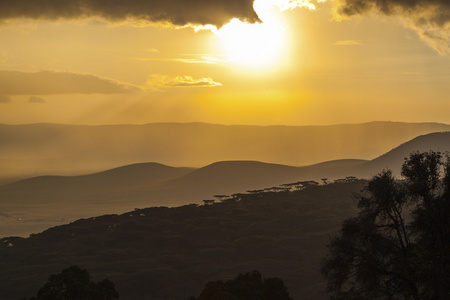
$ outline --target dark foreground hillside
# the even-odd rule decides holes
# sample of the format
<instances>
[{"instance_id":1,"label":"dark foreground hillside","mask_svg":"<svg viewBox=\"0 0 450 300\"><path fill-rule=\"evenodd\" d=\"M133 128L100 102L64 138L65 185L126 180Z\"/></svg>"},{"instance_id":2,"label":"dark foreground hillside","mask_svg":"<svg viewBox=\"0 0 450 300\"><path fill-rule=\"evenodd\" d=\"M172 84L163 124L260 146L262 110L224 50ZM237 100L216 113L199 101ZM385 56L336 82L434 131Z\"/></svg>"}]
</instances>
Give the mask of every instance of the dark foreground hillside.
<instances>
[{"instance_id":1,"label":"dark foreground hillside","mask_svg":"<svg viewBox=\"0 0 450 300\"><path fill-rule=\"evenodd\" d=\"M18 299L36 294L38 288L46 282L48 275L75 264L89 270L94 280L107 277L115 283L121 299L175 299L186 300L193 295L197 295L208 281L233 278L236 274L253 270L259 270L268 277L279 277L283 279L294 299L327 299L323 294L323 281L318 271L321 260L325 254L329 236L336 232L344 219L355 213L352 193L361 190L365 182L359 180L311 187L299 191L257 192L222 199L220 203L199 206L194 204L175 208L162 207L142 209L120 215L108 215L95 218L79 220L71 224L52 228L29 238L5 238L0 240L0 299Z\"/></svg>"}]
</instances>

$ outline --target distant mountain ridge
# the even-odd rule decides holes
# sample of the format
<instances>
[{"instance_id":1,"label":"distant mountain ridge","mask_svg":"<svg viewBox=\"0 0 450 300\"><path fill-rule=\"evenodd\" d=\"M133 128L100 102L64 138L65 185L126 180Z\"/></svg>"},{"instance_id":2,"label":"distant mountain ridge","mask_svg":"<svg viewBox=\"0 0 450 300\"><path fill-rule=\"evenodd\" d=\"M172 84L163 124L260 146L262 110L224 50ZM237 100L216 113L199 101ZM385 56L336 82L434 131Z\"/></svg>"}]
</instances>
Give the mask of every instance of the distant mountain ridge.
<instances>
[{"instance_id":1,"label":"distant mountain ridge","mask_svg":"<svg viewBox=\"0 0 450 300\"><path fill-rule=\"evenodd\" d=\"M113 168L118 166L151 161L162 163L166 165L195 167L204 166L218 161L245 160L261 161L294 166L304 166L339 159L372 159L417 136L434 132L450 131L450 125L434 123L371 122L360 124L350 124L319 126L268 126L222 125L202 123L156 123L140 125L101 125L97 126L49 124L9 125L0 125L0 182L11 182L15 179L49 174L76 175L91 173Z\"/></svg>"},{"instance_id":2,"label":"distant mountain ridge","mask_svg":"<svg viewBox=\"0 0 450 300\"><path fill-rule=\"evenodd\" d=\"M114 185L127 185L136 186L145 184L150 186L161 181L173 179L195 170L195 168L179 167L173 167L158 163L152 162L145 163L138 163L119 167L91 174L74 176L65 176L47 175L23 179L11 184L10 186L19 187L22 185L35 184L40 184L44 181L49 180L58 180L62 183L70 181L75 181L84 185L94 181L98 189L99 182L110 186L107 187L110 188Z\"/></svg>"},{"instance_id":3,"label":"distant mountain ridge","mask_svg":"<svg viewBox=\"0 0 450 300\"><path fill-rule=\"evenodd\" d=\"M228 161L218 162L199 168L176 168L157 163L144 163L129 165L88 175L74 176L45 176L23 180L12 184L0 186L0 213L11 217L3 219L0 229L0 236L11 235L24 235L72 220L108 213L120 213L137 207L164 206L175 206L192 203L202 203L202 200L213 199L213 195L240 193L252 190L277 186L281 184L307 180L315 180L320 182L322 178L330 181L348 176L355 176L361 178L368 178L386 168L391 168L398 176L404 158L414 151L450 151L450 132L423 135L401 145L371 161L354 159L336 160L303 167L298 167L253 161Z\"/></svg>"},{"instance_id":4,"label":"distant mountain ridge","mask_svg":"<svg viewBox=\"0 0 450 300\"><path fill-rule=\"evenodd\" d=\"M450 132L437 132L419 136L407 142L402 144L388 152L378 157L367 163L366 170L376 170L382 168L388 168L393 170L398 175L400 175L400 169L405 157L408 157L410 153L417 152L422 152L432 150L439 152L450 152Z\"/></svg>"}]
</instances>

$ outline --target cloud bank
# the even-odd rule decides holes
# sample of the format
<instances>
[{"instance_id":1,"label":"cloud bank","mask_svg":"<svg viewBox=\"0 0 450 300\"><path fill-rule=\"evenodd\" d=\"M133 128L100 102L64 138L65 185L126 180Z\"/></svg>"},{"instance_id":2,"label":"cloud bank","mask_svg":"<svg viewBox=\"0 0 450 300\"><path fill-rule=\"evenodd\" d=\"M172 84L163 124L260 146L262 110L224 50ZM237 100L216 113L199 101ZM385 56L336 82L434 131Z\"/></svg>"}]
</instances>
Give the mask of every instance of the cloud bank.
<instances>
[{"instance_id":1,"label":"cloud bank","mask_svg":"<svg viewBox=\"0 0 450 300\"><path fill-rule=\"evenodd\" d=\"M372 12L377 12L389 16L398 16L402 17L406 25L416 30L421 37L436 50L442 54L448 53L450 48L449 46L450 38L450 0L336 0L338 17L350 17L356 15L360 15Z\"/></svg>"},{"instance_id":2,"label":"cloud bank","mask_svg":"<svg viewBox=\"0 0 450 300\"><path fill-rule=\"evenodd\" d=\"M210 78L205 78L195 79L190 76L178 76L156 75L152 75L145 84L149 87L212 87L221 86L221 83L217 82Z\"/></svg>"},{"instance_id":3,"label":"cloud bank","mask_svg":"<svg viewBox=\"0 0 450 300\"><path fill-rule=\"evenodd\" d=\"M141 90L138 87L112 80L99 77L93 75L63 72L43 71L32 73L14 71L0 70L0 95L41 95L64 94L92 94L97 93L104 94L127 93Z\"/></svg>"},{"instance_id":4,"label":"cloud bank","mask_svg":"<svg viewBox=\"0 0 450 300\"><path fill-rule=\"evenodd\" d=\"M62 19L74 19L92 17L99 17L111 21L123 21L129 19L142 20L152 22L169 22L175 25L197 24L202 25L210 24L220 27L233 18L237 18L253 23L259 21L258 17L253 8L253 0L163 0L81 0L48 0L44 1L32 0L0 0L0 20L20 18L55 20Z\"/></svg>"}]
</instances>

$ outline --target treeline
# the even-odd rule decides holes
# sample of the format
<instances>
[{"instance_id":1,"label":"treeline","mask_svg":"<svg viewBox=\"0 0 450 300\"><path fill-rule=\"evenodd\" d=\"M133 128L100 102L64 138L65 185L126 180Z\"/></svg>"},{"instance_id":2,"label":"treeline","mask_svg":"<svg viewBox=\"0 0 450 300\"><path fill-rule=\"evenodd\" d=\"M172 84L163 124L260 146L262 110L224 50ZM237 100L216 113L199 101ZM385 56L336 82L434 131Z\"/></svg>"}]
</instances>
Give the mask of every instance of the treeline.
<instances>
[{"instance_id":1,"label":"treeline","mask_svg":"<svg viewBox=\"0 0 450 300\"><path fill-rule=\"evenodd\" d=\"M108 278L115 283L122 299L184 299L191 295L198 295L206 283L219 279L233 278L237 274L251 270L260 270L265 276L282 278L294 299L327 299L323 293L324 283L319 271L320 262L325 255L326 247L330 235L338 229L342 220L354 214L356 210L352 194L362 189L365 180L348 180L325 185L303 183L301 188L279 191L252 192L228 196L213 204L203 205L193 204L175 208L159 207L140 209L120 215L109 215L79 220L70 224L53 228L27 238L5 238L0 240L0 293L5 300L34 296L49 274L56 273L70 265L78 265L89 270L94 278Z\"/></svg>"},{"instance_id":2,"label":"treeline","mask_svg":"<svg viewBox=\"0 0 450 300\"><path fill-rule=\"evenodd\" d=\"M300 181L292 183L282 184L278 186L255 190L250 190L245 193L238 193L230 195L213 195L214 199L203 200L204 204L208 205L219 202L230 202L245 201L257 199L262 197L266 197L268 193L274 193L300 191L308 188L313 187L320 185L319 182L310 180L312 181ZM354 176L347 176L347 177L339 179L334 180L329 182L327 178L322 178L322 185L326 185L332 183L337 183L337 184L354 182L360 180Z\"/></svg>"}]
</instances>

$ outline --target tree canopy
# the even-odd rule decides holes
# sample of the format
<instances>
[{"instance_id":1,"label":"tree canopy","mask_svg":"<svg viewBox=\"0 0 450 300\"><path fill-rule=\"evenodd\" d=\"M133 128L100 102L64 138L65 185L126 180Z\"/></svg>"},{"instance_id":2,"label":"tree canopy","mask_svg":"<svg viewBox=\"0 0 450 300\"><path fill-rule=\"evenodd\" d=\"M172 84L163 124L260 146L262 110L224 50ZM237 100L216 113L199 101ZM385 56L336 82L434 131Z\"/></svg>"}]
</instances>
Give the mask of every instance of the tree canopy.
<instances>
[{"instance_id":1,"label":"tree canopy","mask_svg":"<svg viewBox=\"0 0 450 300\"><path fill-rule=\"evenodd\" d=\"M76 221L67 225L54 227L26 238L12 237L0 239L0 299L5 300L15 300L25 297L35 296L40 287L47 281L49 274L56 274L71 263L96 272L91 276L97 280L107 278L113 281L122 299L144 299L149 300L172 299L185 299L191 295L197 296L206 283L214 279L232 279L229 274L236 275L246 270L259 270L264 274L277 274L289 288L290 295L296 299L326 300L321 287L323 280L316 270L325 254L329 235L338 229L342 221L355 213L355 204L351 195L362 188L367 181L359 180L354 182L334 183L292 190L288 192L263 192L241 195L241 200L217 201L211 205L188 205L180 207L154 207L135 210L119 215L105 215Z\"/></svg>"},{"instance_id":2,"label":"tree canopy","mask_svg":"<svg viewBox=\"0 0 450 300\"><path fill-rule=\"evenodd\" d=\"M213 281L208 283L198 298L193 297L189 300L292 300L289 294L288 290L283 281L279 278L262 278L260 271L254 271L238 275L235 279L224 282L220 281Z\"/></svg>"},{"instance_id":3,"label":"tree canopy","mask_svg":"<svg viewBox=\"0 0 450 300\"><path fill-rule=\"evenodd\" d=\"M422 153L412 153L405 161L402 168L402 178L397 180L389 169L373 177L361 194L357 195L359 214L344 221L340 231L329 243L329 253L322 266L322 272L327 281L327 292L335 299L450 299L450 158L438 152L431 151Z\"/></svg>"},{"instance_id":4,"label":"tree canopy","mask_svg":"<svg viewBox=\"0 0 450 300\"><path fill-rule=\"evenodd\" d=\"M58 274L50 275L48 281L38 290L37 297L33 297L29 300L110 300L119 299L119 295L113 282L107 279L105 279L97 283L91 281L89 273L86 269L82 269L75 265L63 270Z\"/></svg>"}]
</instances>

